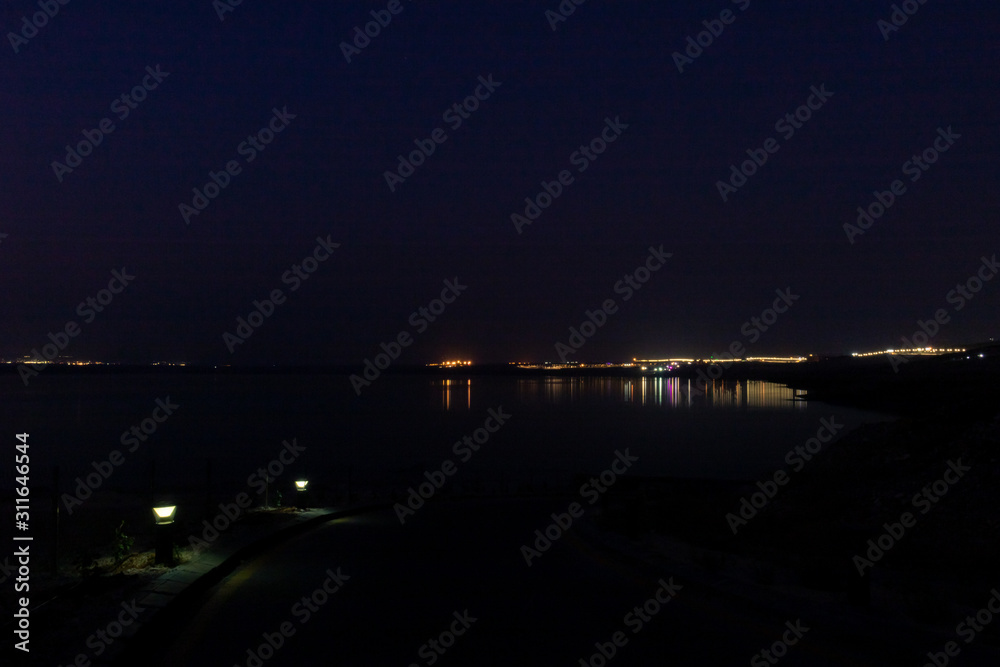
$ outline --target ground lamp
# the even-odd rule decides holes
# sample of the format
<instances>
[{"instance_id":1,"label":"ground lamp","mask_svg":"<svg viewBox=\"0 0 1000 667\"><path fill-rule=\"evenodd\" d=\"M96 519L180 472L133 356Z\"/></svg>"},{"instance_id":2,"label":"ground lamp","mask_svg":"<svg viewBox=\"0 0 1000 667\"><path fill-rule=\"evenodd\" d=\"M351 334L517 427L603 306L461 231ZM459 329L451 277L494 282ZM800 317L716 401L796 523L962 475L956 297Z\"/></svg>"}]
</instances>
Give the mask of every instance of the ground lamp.
<instances>
[{"instance_id":1,"label":"ground lamp","mask_svg":"<svg viewBox=\"0 0 1000 667\"><path fill-rule=\"evenodd\" d=\"M172 538L174 518L176 513L176 506L165 505L152 508L156 524L155 529L155 564L173 564L173 542Z\"/></svg>"},{"instance_id":2,"label":"ground lamp","mask_svg":"<svg viewBox=\"0 0 1000 667\"><path fill-rule=\"evenodd\" d=\"M298 480L295 482L296 490L296 508L304 508L307 506L308 496L307 486L309 482L306 480Z\"/></svg>"}]
</instances>

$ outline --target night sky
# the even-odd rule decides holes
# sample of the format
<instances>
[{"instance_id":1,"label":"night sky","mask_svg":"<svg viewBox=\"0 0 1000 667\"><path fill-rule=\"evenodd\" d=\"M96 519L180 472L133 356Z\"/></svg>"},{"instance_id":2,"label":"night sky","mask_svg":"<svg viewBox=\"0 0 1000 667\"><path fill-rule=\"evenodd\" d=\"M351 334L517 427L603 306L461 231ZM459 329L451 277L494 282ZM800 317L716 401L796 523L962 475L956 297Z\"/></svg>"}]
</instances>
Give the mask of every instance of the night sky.
<instances>
[{"instance_id":1,"label":"night sky","mask_svg":"<svg viewBox=\"0 0 1000 667\"><path fill-rule=\"evenodd\" d=\"M940 308L949 314L931 344L942 346L981 341L1000 334L1000 280L988 283L970 300L950 294L1000 252L998 171L1000 102L1000 6L983 0L903 2L914 14L893 30L891 2L619 2L588 0L552 28L559 2L269 2L246 0L231 8L210 0L131 3L72 0L36 31L22 21L40 10L35 2L16 0L2 8L0 257L3 357L27 355L72 321L80 328L62 353L79 358L142 362L159 360L235 364L328 362L359 365L404 331L413 337L398 363L426 363L455 357L483 362L558 359L555 347L609 298L615 311L570 359L597 363L653 356L708 356L741 341L751 355L852 352L898 346ZM276 289L284 299L245 342L227 345L223 337ZM614 287L660 247L671 256L630 299ZM786 290L798 297L773 325L751 338L742 327ZM898 179L901 195L861 234L844 230ZM100 312L77 308L123 269L135 278ZM568 184L529 226L511 220L549 185L554 192L562 171ZM392 20L347 60L343 47L375 11ZM282 277L317 249L318 238L337 246L306 280ZM68 172L67 149L85 141L106 118L115 128ZM718 186L751 156L768 157L725 202ZM433 322L415 316L456 280L465 287ZM418 144L435 148L404 181L386 178ZM229 182L197 215L181 213L212 178ZM936 142L948 148L924 169L906 163ZM277 131L262 151L245 142L271 123ZM591 159L577 152L603 134L615 138ZM700 52L687 41L723 29ZM470 97L467 118L446 111Z\"/></svg>"}]
</instances>

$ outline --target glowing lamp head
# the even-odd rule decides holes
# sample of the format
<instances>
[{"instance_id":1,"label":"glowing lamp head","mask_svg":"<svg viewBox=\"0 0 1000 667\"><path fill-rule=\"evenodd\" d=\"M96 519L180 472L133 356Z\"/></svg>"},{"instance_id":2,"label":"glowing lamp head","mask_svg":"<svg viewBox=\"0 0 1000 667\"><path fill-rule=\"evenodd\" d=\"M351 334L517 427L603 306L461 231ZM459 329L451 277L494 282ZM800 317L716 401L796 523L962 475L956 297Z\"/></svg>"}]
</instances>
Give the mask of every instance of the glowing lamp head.
<instances>
[{"instance_id":1,"label":"glowing lamp head","mask_svg":"<svg viewBox=\"0 0 1000 667\"><path fill-rule=\"evenodd\" d=\"M176 506L162 506L153 508L154 516L157 524L168 524L173 522L176 512Z\"/></svg>"},{"instance_id":2,"label":"glowing lamp head","mask_svg":"<svg viewBox=\"0 0 1000 667\"><path fill-rule=\"evenodd\" d=\"M301 491L305 491L308 484L308 480L299 480L295 482L295 483L297 490Z\"/></svg>"}]
</instances>

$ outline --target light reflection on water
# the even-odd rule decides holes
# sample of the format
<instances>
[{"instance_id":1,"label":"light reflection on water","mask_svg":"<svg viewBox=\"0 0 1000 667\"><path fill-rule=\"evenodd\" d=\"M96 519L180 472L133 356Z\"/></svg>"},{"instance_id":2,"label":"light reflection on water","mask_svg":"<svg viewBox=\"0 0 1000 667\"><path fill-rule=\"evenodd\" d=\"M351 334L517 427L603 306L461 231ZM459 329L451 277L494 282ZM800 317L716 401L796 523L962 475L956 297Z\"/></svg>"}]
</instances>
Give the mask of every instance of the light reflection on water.
<instances>
[{"instance_id":1,"label":"light reflection on water","mask_svg":"<svg viewBox=\"0 0 1000 667\"><path fill-rule=\"evenodd\" d=\"M441 407L447 411L456 408L461 408L467 410L471 410L472 390L472 382L471 378L463 378L459 379L450 379L438 380L433 383L441 392Z\"/></svg>"},{"instance_id":2,"label":"light reflection on water","mask_svg":"<svg viewBox=\"0 0 1000 667\"><path fill-rule=\"evenodd\" d=\"M703 390L699 390L693 380L677 377L546 377L520 378L516 382L518 400L527 405L540 406L553 405L622 404L647 407L732 409L745 410L805 410L808 404L802 391L777 383L753 380L714 380ZM444 410L471 410L473 386L472 378L435 380L432 384L440 394L440 407Z\"/></svg>"}]
</instances>

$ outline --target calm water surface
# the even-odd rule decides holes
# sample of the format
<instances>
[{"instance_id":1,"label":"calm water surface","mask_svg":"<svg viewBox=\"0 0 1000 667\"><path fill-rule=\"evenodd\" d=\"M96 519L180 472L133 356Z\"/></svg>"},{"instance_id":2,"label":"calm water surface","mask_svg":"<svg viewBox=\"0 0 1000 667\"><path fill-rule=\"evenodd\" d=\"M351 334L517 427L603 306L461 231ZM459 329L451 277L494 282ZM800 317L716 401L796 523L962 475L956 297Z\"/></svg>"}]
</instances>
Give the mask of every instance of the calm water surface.
<instances>
[{"instance_id":1,"label":"calm water surface","mask_svg":"<svg viewBox=\"0 0 1000 667\"><path fill-rule=\"evenodd\" d=\"M158 483L184 485L201 483L209 459L217 482L235 489L245 485L248 476L278 456L283 440L295 438L306 450L284 474L341 484L350 473L355 482L402 484L419 483L424 470L439 468L443 459L453 459L461 468L455 478L523 480L602 470L610 464L616 449L627 447L639 459L634 474L722 478L752 478L781 466L785 452L815 434L822 418L834 418L848 429L886 416L798 400L796 390L772 383L752 381L716 382L704 395L694 391L688 380L677 378L458 377L384 376L357 397L345 375L207 375L155 374L40 376L26 390L15 377L6 377L0 414L9 432L31 432L34 471L47 478L50 467L58 462L65 480L91 472L91 462L104 460L117 448L126 459L114 472L113 484L129 490L146 484L154 460ZM490 409L501 408L512 417L465 463L451 450L454 443L483 425ZM150 416L159 397L181 406L132 453L120 442L121 434Z\"/></svg>"}]
</instances>

